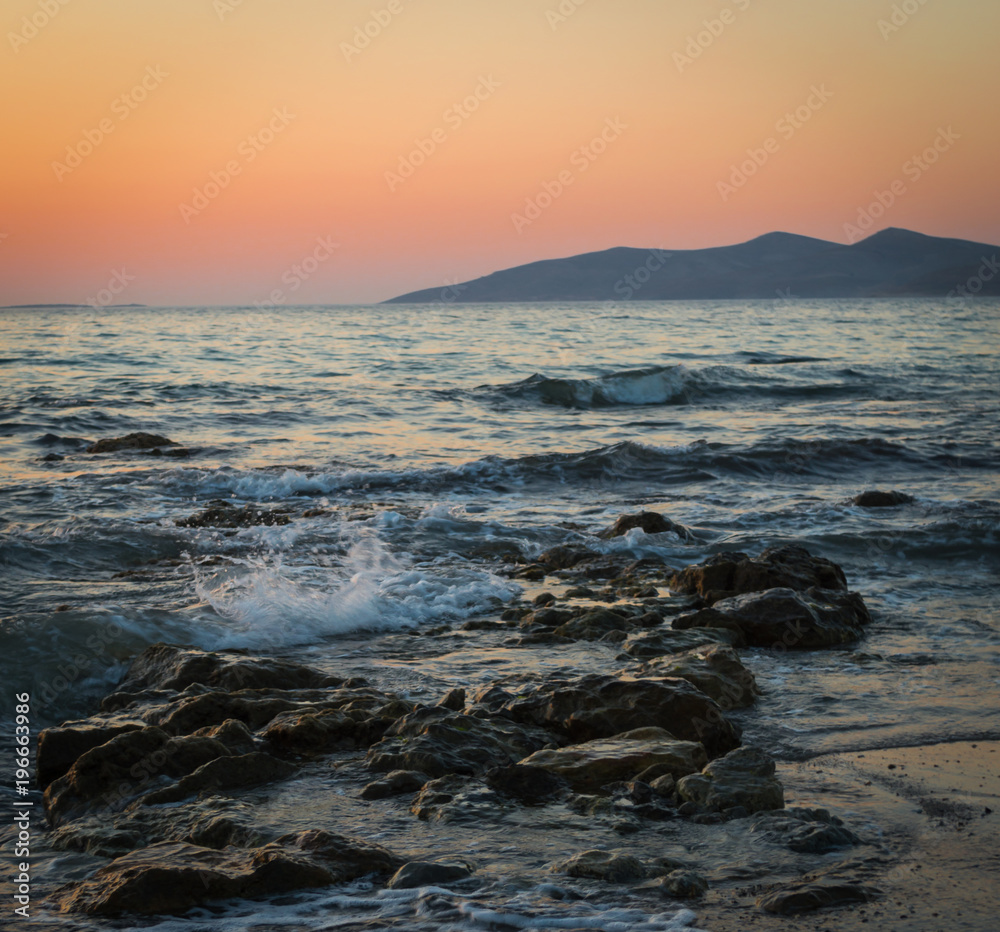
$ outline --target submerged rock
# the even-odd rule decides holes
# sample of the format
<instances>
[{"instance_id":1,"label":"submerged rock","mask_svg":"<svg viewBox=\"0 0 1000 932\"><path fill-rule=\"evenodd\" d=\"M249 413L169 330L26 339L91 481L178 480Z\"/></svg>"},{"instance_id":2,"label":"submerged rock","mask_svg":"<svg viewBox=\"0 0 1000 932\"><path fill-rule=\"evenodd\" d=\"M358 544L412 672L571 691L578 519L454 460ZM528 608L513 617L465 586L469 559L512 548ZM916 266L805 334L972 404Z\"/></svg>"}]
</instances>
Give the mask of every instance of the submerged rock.
<instances>
[{"instance_id":1,"label":"submerged rock","mask_svg":"<svg viewBox=\"0 0 1000 932\"><path fill-rule=\"evenodd\" d=\"M672 533L683 540L692 540L692 534L687 528L656 512L647 511L634 514L620 516L615 522L613 526L598 533L597 537L604 539L609 539L622 536L634 528L640 528L647 534Z\"/></svg>"},{"instance_id":2,"label":"submerged rock","mask_svg":"<svg viewBox=\"0 0 1000 932\"><path fill-rule=\"evenodd\" d=\"M753 675L730 646L713 645L689 651L685 653L652 660L644 666L644 671L656 676L679 677L689 681L705 694L717 702L722 709L727 710L749 707L761 693Z\"/></svg>"},{"instance_id":3,"label":"submerged rock","mask_svg":"<svg viewBox=\"0 0 1000 932\"><path fill-rule=\"evenodd\" d=\"M543 804L565 793L569 785L561 776L539 767L522 763L518 764L491 768L484 775L485 782L494 790L503 796L515 799L522 804L531 805Z\"/></svg>"},{"instance_id":4,"label":"submerged rock","mask_svg":"<svg viewBox=\"0 0 1000 932\"><path fill-rule=\"evenodd\" d=\"M676 617L672 622L673 628L716 627L739 631L749 645L779 649L812 649L829 647L852 642L860 638L871 617L860 595L856 593L814 589L798 592L788 588L776 588L760 592L753 592L718 601L712 607Z\"/></svg>"},{"instance_id":5,"label":"submerged rock","mask_svg":"<svg viewBox=\"0 0 1000 932\"><path fill-rule=\"evenodd\" d=\"M397 770L389 773L382 779L367 784L359 794L360 798L368 800L376 800L418 791L429 779L428 775L415 771Z\"/></svg>"},{"instance_id":6,"label":"submerged rock","mask_svg":"<svg viewBox=\"0 0 1000 932\"><path fill-rule=\"evenodd\" d=\"M793 915L822 908L835 907L868 902L876 900L881 893L877 889L858 883L847 880L827 879L794 884L766 895L757 900L757 905L765 911L781 915Z\"/></svg>"},{"instance_id":7,"label":"submerged rock","mask_svg":"<svg viewBox=\"0 0 1000 932\"><path fill-rule=\"evenodd\" d=\"M594 879L612 883L631 883L645 879L647 872L641 861L631 855L597 850L590 850L578 854L553 866L551 870L573 877L585 879Z\"/></svg>"},{"instance_id":8,"label":"submerged rock","mask_svg":"<svg viewBox=\"0 0 1000 932\"><path fill-rule=\"evenodd\" d=\"M162 436L143 432L134 432L118 438L105 438L92 443L85 449L85 453L104 453L117 452L125 450L147 450L156 448L177 446L176 442Z\"/></svg>"},{"instance_id":9,"label":"submerged rock","mask_svg":"<svg viewBox=\"0 0 1000 932\"><path fill-rule=\"evenodd\" d=\"M855 846L861 844L859 837L845 826L841 820L824 809L791 808L778 812L761 812L754 815L750 831L761 834L785 845L790 849L801 853L822 854L841 848Z\"/></svg>"},{"instance_id":10,"label":"submerged rock","mask_svg":"<svg viewBox=\"0 0 1000 932\"><path fill-rule=\"evenodd\" d=\"M425 861L412 861L403 865L390 880L387 885L387 889L409 889L432 885L440 885L463 880L472 876L472 871L466 866L457 862Z\"/></svg>"},{"instance_id":11,"label":"submerged rock","mask_svg":"<svg viewBox=\"0 0 1000 932\"><path fill-rule=\"evenodd\" d=\"M429 782L424 785L411 804L410 811L423 821L449 822L468 822L479 823L485 820L492 820L503 813L503 801L497 793L483 784L463 776L449 775Z\"/></svg>"},{"instance_id":12,"label":"submerged rock","mask_svg":"<svg viewBox=\"0 0 1000 932\"><path fill-rule=\"evenodd\" d=\"M526 767L541 768L565 778L574 789L580 792L593 792L610 783L630 780L654 766L661 767L660 775L668 774L676 779L700 771L707 762L705 750L701 744L688 741L680 741L662 728L646 727L607 738L595 740L559 749L537 751L520 763Z\"/></svg>"},{"instance_id":13,"label":"submerged rock","mask_svg":"<svg viewBox=\"0 0 1000 932\"><path fill-rule=\"evenodd\" d=\"M841 568L831 561L813 556L804 548L795 545L766 549L756 560L741 552L725 552L717 554L701 564L689 566L672 577L670 585L674 591L700 595L709 605L736 595L776 588L788 588L798 591L814 588L847 591L846 578Z\"/></svg>"},{"instance_id":14,"label":"submerged rock","mask_svg":"<svg viewBox=\"0 0 1000 932\"><path fill-rule=\"evenodd\" d=\"M782 809L784 805L783 787L775 775L775 765L772 759L761 750L753 747L741 747L711 762L698 774L683 777L677 784L678 795L683 799L705 809L716 812L742 807L748 812Z\"/></svg>"},{"instance_id":15,"label":"submerged rock","mask_svg":"<svg viewBox=\"0 0 1000 932\"><path fill-rule=\"evenodd\" d=\"M680 869L671 872L664 877L658 884L664 894L680 899L689 899L700 898L707 893L709 886L707 879L699 873L684 869Z\"/></svg>"},{"instance_id":16,"label":"submerged rock","mask_svg":"<svg viewBox=\"0 0 1000 932\"><path fill-rule=\"evenodd\" d=\"M570 679L552 678L526 693L506 701L501 708L517 721L545 727L560 732L576 742L608 737L651 726L663 728L680 739L702 743L711 758L739 746L739 733L736 727L724 717L718 705L684 679L636 679L597 674Z\"/></svg>"},{"instance_id":17,"label":"submerged rock","mask_svg":"<svg viewBox=\"0 0 1000 932\"><path fill-rule=\"evenodd\" d=\"M856 506L868 508L894 507L904 504L909 504L914 501L913 497L899 491L868 490L854 497L851 501Z\"/></svg>"},{"instance_id":18,"label":"submerged rock","mask_svg":"<svg viewBox=\"0 0 1000 932\"><path fill-rule=\"evenodd\" d=\"M254 505L248 505L237 507L227 502L219 501L200 512L175 522L178 527L195 528L222 528L231 529L255 526L280 526L287 525L291 519L287 512L279 509L264 509Z\"/></svg>"}]
</instances>

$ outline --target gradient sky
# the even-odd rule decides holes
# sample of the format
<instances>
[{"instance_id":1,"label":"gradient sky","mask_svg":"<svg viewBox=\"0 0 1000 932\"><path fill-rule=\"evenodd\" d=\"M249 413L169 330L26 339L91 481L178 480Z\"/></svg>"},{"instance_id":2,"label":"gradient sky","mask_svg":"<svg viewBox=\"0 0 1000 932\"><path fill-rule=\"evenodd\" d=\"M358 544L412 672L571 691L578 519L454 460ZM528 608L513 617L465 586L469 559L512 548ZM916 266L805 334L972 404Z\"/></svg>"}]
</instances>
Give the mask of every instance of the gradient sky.
<instances>
[{"instance_id":1,"label":"gradient sky","mask_svg":"<svg viewBox=\"0 0 1000 932\"><path fill-rule=\"evenodd\" d=\"M0 200L0 303L87 302L115 281L116 301L152 304L365 303L531 261L622 245L677 249L729 244L777 229L848 242L845 226L897 179L907 188L869 231L894 226L1000 244L1000 69L997 65L1000 3L989 0L448 0L5 0L1 16L0 101L4 131ZM718 186L771 137L771 151L745 184L727 192ZM561 177L571 182L526 225L515 220ZM934 144L942 129L952 133L925 171L909 161ZM810 119L779 123L801 106ZM418 139L434 152L411 160Z\"/></svg>"}]
</instances>

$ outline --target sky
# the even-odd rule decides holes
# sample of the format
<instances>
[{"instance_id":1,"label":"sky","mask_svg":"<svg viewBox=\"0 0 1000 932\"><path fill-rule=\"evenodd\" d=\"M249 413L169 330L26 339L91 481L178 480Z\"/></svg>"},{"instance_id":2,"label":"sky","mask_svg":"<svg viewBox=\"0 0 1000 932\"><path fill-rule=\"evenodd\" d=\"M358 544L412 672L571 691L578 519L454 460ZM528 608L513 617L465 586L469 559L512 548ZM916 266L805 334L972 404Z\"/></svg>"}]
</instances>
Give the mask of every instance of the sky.
<instances>
[{"instance_id":1,"label":"sky","mask_svg":"<svg viewBox=\"0 0 1000 932\"><path fill-rule=\"evenodd\" d=\"M889 226L1000 244L1000 69L995 61L1000 9L996 0L285 0L5 0L0 13L0 111L4 123L0 185L0 304L65 303L223 304L269 306L378 302L407 291L462 281L521 263L620 246L677 249L727 245L777 229L847 243Z\"/></svg>"}]
</instances>

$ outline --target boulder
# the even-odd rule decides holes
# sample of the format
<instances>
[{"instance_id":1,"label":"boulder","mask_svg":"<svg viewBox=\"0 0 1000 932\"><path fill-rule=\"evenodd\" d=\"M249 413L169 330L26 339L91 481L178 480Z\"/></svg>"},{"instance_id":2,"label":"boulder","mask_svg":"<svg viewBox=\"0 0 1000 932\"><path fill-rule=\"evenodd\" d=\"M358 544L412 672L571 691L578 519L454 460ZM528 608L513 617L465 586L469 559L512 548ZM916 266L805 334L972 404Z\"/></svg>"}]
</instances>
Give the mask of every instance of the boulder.
<instances>
[{"instance_id":1,"label":"boulder","mask_svg":"<svg viewBox=\"0 0 1000 932\"><path fill-rule=\"evenodd\" d=\"M390 889L409 889L457 882L472 877L472 872L466 865L454 862L429 861L412 861L403 865L390 880L386 886Z\"/></svg>"},{"instance_id":2,"label":"boulder","mask_svg":"<svg viewBox=\"0 0 1000 932\"><path fill-rule=\"evenodd\" d=\"M565 794L568 788L567 781L549 770L521 764L489 768L484 775L484 780L490 788L505 797L512 798L525 805L541 805Z\"/></svg>"},{"instance_id":3,"label":"boulder","mask_svg":"<svg viewBox=\"0 0 1000 932\"><path fill-rule=\"evenodd\" d=\"M893 507L905 504L909 504L914 501L913 497L905 493L898 491L868 490L856 496L851 500L852 504L860 507L873 508Z\"/></svg>"},{"instance_id":4,"label":"boulder","mask_svg":"<svg viewBox=\"0 0 1000 932\"><path fill-rule=\"evenodd\" d=\"M648 511L634 514L620 516L615 522L613 526L599 532L596 536L602 539L609 539L622 536L634 528L641 528L645 534L671 533L683 540L692 540L692 534L688 529L659 513Z\"/></svg>"},{"instance_id":5,"label":"boulder","mask_svg":"<svg viewBox=\"0 0 1000 932\"><path fill-rule=\"evenodd\" d=\"M141 724L95 725L87 721L66 723L62 726L45 729L39 734L36 758L36 774L39 787L43 789L67 772L75 761L86 752L103 744L120 734L141 729Z\"/></svg>"},{"instance_id":6,"label":"boulder","mask_svg":"<svg viewBox=\"0 0 1000 932\"><path fill-rule=\"evenodd\" d=\"M677 784L677 792L681 799L711 811L719 812L741 806L749 813L780 809L784 806L783 787L775 775L774 761L760 749L746 746L737 749L709 763L700 773L683 777Z\"/></svg>"},{"instance_id":7,"label":"boulder","mask_svg":"<svg viewBox=\"0 0 1000 932\"><path fill-rule=\"evenodd\" d=\"M196 736L214 738L222 743L234 755L248 754L256 750L257 746L254 736L244 723L235 719L227 719L221 724L200 729L192 734Z\"/></svg>"},{"instance_id":8,"label":"boulder","mask_svg":"<svg viewBox=\"0 0 1000 932\"><path fill-rule=\"evenodd\" d=\"M793 915L822 908L831 908L874 901L881 894L877 889L849 880L826 879L793 884L760 897L756 903L764 911L781 915Z\"/></svg>"},{"instance_id":9,"label":"boulder","mask_svg":"<svg viewBox=\"0 0 1000 932\"><path fill-rule=\"evenodd\" d=\"M657 676L678 677L690 682L706 695L715 700L723 711L748 707L754 703L760 692L753 674L744 665L734 650L730 647L717 644L695 649L684 653L652 660L644 666L643 672Z\"/></svg>"},{"instance_id":10,"label":"boulder","mask_svg":"<svg viewBox=\"0 0 1000 932\"><path fill-rule=\"evenodd\" d=\"M785 546L766 550L755 560L740 552L725 552L717 554L701 564L690 566L675 574L670 581L671 589L677 592L700 595L709 605L736 595L776 588L788 588L798 591L815 588L843 591L847 589L846 578L841 568L831 561L813 556L804 548L797 546Z\"/></svg>"},{"instance_id":11,"label":"boulder","mask_svg":"<svg viewBox=\"0 0 1000 932\"><path fill-rule=\"evenodd\" d=\"M527 692L504 703L502 710L518 721L554 730L577 742L610 737L639 728L660 727L682 740L701 742L711 758L731 750L739 745L739 733L736 727L724 717L718 705L685 680L617 677L599 673L575 678L553 677Z\"/></svg>"},{"instance_id":12,"label":"boulder","mask_svg":"<svg viewBox=\"0 0 1000 932\"><path fill-rule=\"evenodd\" d=\"M503 801L496 792L481 783L462 776L449 775L429 782L424 785L411 804L410 811L423 821L479 824L494 819L503 813Z\"/></svg>"},{"instance_id":13,"label":"boulder","mask_svg":"<svg viewBox=\"0 0 1000 932\"><path fill-rule=\"evenodd\" d=\"M651 767L659 765L663 767L662 773L668 773L676 779L700 771L707 762L707 756L701 743L679 740L660 727L645 727L608 738L598 739L559 749L537 751L520 763L524 766L547 770L566 779L575 791L582 792L593 792L611 783L631 780Z\"/></svg>"},{"instance_id":14,"label":"boulder","mask_svg":"<svg viewBox=\"0 0 1000 932\"><path fill-rule=\"evenodd\" d=\"M861 844L859 837L844 825L842 821L824 809L791 808L776 812L760 812L755 815L750 829L751 833L761 834L800 853L823 854L842 848Z\"/></svg>"},{"instance_id":15,"label":"boulder","mask_svg":"<svg viewBox=\"0 0 1000 932\"><path fill-rule=\"evenodd\" d=\"M647 875L646 867L632 855L596 850L589 850L573 856L554 865L552 871L583 879L594 879L612 883L631 883L645 879Z\"/></svg>"},{"instance_id":16,"label":"boulder","mask_svg":"<svg viewBox=\"0 0 1000 932\"><path fill-rule=\"evenodd\" d=\"M368 768L375 771L416 770L435 778L453 774L475 775L490 767L513 763L554 742L553 736L530 724L520 724L503 715L492 715L482 710L459 713L440 707L422 707L401 718L389 729L385 738L370 748L367 759Z\"/></svg>"},{"instance_id":17,"label":"boulder","mask_svg":"<svg viewBox=\"0 0 1000 932\"><path fill-rule=\"evenodd\" d=\"M199 793L250 787L285 779L297 771L294 765L277 759L266 753L256 751L247 754L220 758L207 762L172 785L146 794L140 799L143 805L153 805L176 802Z\"/></svg>"},{"instance_id":18,"label":"boulder","mask_svg":"<svg viewBox=\"0 0 1000 932\"><path fill-rule=\"evenodd\" d=\"M599 640L612 631L624 631L632 628L636 625L633 620L608 609L597 609L577 616L563 623L555 629L555 634L560 637L578 640Z\"/></svg>"},{"instance_id":19,"label":"boulder","mask_svg":"<svg viewBox=\"0 0 1000 932\"><path fill-rule=\"evenodd\" d=\"M537 562L550 571L568 569L576 566L580 563L600 559L602 555L586 547L575 545L564 545L551 548L540 555Z\"/></svg>"},{"instance_id":20,"label":"boulder","mask_svg":"<svg viewBox=\"0 0 1000 932\"><path fill-rule=\"evenodd\" d=\"M824 648L853 642L862 636L864 627L872 618L858 593L813 589L798 592L788 588L776 588L761 592L753 592L718 601L712 607L676 617L672 622L673 628L715 627L739 631L749 645L783 650Z\"/></svg>"},{"instance_id":21,"label":"boulder","mask_svg":"<svg viewBox=\"0 0 1000 932\"><path fill-rule=\"evenodd\" d=\"M381 779L367 784L359 794L360 798L368 800L376 800L418 791L430 778L425 774L414 771L397 770L389 773Z\"/></svg>"},{"instance_id":22,"label":"boulder","mask_svg":"<svg viewBox=\"0 0 1000 932\"><path fill-rule=\"evenodd\" d=\"M709 644L724 644L737 647L746 646L741 631L724 628L695 628L684 629L664 628L631 632L622 645L622 651L637 659L645 660L686 651Z\"/></svg>"},{"instance_id":23,"label":"boulder","mask_svg":"<svg viewBox=\"0 0 1000 932\"><path fill-rule=\"evenodd\" d=\"M105 438L92 443L85 449L85 453L108 453L131 450L146 450L156 448L176 446L176 442L162 436L143 432L134 432L117 438Z\"/></svg>"},{"instance_id":24,"label":"boulder","mask_svg":"<svg viewBox=\"0 0 1000 932\"><path fill-rule=\"evenodd\" d=\"M685 899L700 898L707 893L709 885L705 877L696 872L684 869L679 869L671 872L661 879L658 884L664 894L674 898Z\"/></svg>"}]
</instances>

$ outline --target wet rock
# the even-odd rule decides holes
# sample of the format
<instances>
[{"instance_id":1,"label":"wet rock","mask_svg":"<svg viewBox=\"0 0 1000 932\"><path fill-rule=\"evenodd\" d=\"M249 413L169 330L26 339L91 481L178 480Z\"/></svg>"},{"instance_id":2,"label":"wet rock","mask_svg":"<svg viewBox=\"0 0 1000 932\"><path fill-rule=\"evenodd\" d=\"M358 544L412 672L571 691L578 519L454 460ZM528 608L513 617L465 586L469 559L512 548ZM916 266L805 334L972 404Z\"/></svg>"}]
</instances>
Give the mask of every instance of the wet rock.
<instances>
[{"instance_id":1,"label":"wet rock","mask_svg":"<svg viewBox=\"0 0 1000 932\"><path fill-rule=\"evenodd\" d=\"M287 511L276 509L265 509L255 505L248 505L237 507L227 502L220 501L203 510L176 522L177 527L196 528L220 528L231 529L258 526L280 526L287 525L291 519Z\"/></svg>"},{"instance_id":2,"label":"wet rock","mask_svg":"<svg viewBox=\"0 0 1000 932\"><path fill-rule=\"evenodd\" d=\"M717 702L722 709L727 710L749 707L761 693L753 675L744 665L734 650L729 646L713 645L670 657L654 660L646 664L644 671L658 676L679 677L689 681L705 694Z\"/></svg>"},{"instance_id":3,"label":"wet rock","mask_svg":"<svg viewBox=\"0 0 1000 932\"><path fill-rule=\"evenodd\" d=\"M630 883L642 880L646 877L646 869L638 859L630 855L597 850L590 850L578 854L553 866L552 871L583 879L594 879L612 883Z\"/></svg>"},{"instance_id":4,"label":"wet rock","mask_svg":"<svg viewBox=\"0 0 1000 932\"><path fill-rule=\"evenodd\" d=\"M173 738L160 728L149 727L120 734L104 744L85 752L72 766L66 774L51 783L44 793L44 802L49 819L57 825L72 813L96 805L114 808L150 786L151 782L162 777L180 777L219 757L227 757L231 754L224 744L212 738L190 736Z\"/></svg>"},{"instance_id":5,"label":"wet rock","mask_svg":"<svg viewBox=\"0 0 1000 932\"><path fill-rule=\"evenodd\" d=\"M846 827L841 820L824 809L791 808L780 812L762 812L755 815L750 830L754 834L760 833L800 853L822 854L842 848L855 846L861 843L857 835Z\"/></svg>"},{"instance_id":6,"label":"wet rock","mask_svg":"<svg viewBox=\"0 0 1000 932\"><path fill-rule=\"evenodd\" d=\"M541 768L565 778L576 791L593 792L611 783L630 780L654 765L662 765L675 778L699 772L708 760L702 744L688 741L679 741L661 727L645 727L608 738L599 739L559 749L537 751L521 762L523 766Z\"/></svg>"},{"instance_id":7,"label":"wet rock","mask_svg":"<svg viewBox=\"0 0 1000 932\"><path fill-rule=\"evenodd\" d=\"M880 895L877 889L858 883L845 880L822 880L794 884L766 895L757 900L757 905L765 911L781 915L793 915L822 908L829 908L873 901Z\"/></svg>"},{"instance_id":8,"label":"wet rock","mask_svg":"<svg viewBox=\"0 0 1000 932\"><path fill-rule=\"evenodd\" d=\"M271 720L263 734L264 740L271 746L284 752L309 755L341 748L369 747L383 738L387 730L414 708L413 704L372 690L358 691L340 691L321 704L328 706L306 711L295 710L280 713Z\"/></svg>"},{"instance_id":9,"label":"wet rock","mask_svg":"<svg viewBox=\"0 0 1000 932\"><path fill-rule=\"evenodd\" d=\"M367 784L360 793L360 798L368 800L376 800L418 791L429 779L428 775L415 771L397 770L389 773L381 779Z\"/></svg>"},{"instance_id":10,"label":"wet rock","mask_svg":"<svg viewBox=\"0 0 1000 932\"><path fill-rule=\"evenodd\" d=\"M215 900L272 896L300 889L321 887L373 873L385 873L398 867L398 859L376 846L323 832L306 832L257 848L243 850L231 847L221 850L175 842L164 842L130 852L100 869L87 881L64 888L54 896L62 911L108 916L129 913L143 915L178 913Z\"/></svg>"},{"instance_id":11,"label":"wet rock","mask_svg":"<svg viewBox=\"0 0 1000 932\"><path fill-rule=\"evenodd\" d=\"M707 893L709 885L707 880L700 874L689 870L682 869L672 871L660 880L658 884L664 894L674 898L685 899L700 898Z\"/></svg>"},{"instance_id":12,"label":"wet rock","mask_svg":"<svg viewBox=\"0 0 1000 932\"><path fill-rule=\"evenodd\" d=\"M132 450L147 450L155 448L177 446L175 442L162 436L143 432L134 432L118 438L107 438L99 440L91 444L85 449L85 453L109 453Z\"/></svg>"},{"instance_id":13,"label":"wet rock","mask_svg":"<svg viewBox=\"0 0 1000 932\"><path fill-rule=\"evenodd\" d=\"M230 846L244 848L257 847L267 843L268 839L254 827L243 822L224 815L208 817L196 823L185 840L192 845L220 850Z\"/></svg>"},{"instance_id":14,"label":"wet rock","mask_svg":"<svg viewBox=\"0 0 1000 932\"><path fill-rule=\"evenodd\" d=\"M673 776L669 774L664 774L653 779L649 785L653 792L659 796L665 798L669 798L673 796L676 788L676 782Z\"/></svg>"},{"instance_id":15,"label":"wet rock","mask_svg":"<svg viewBox=\"0 0 1000 932\"><path fill-rule=\"evenodd\" d=\"M736 595L776 588L787 588L800 591L812 588L847 591L846 578L841 568L831 561L813 556L804 548L795 545L767 549L755 560L740 552L727 552L716 554L704 563L687 567L672 577L670 584L673 591L700 595L709 605Z\"/></svg>"},{"instance_id":16,"label":"wet rock","mask_svg":"<svg viewBox=\"0 0 1000 932\"><path fill-rule=\"evenodd\" d=\"M253 657L234 651L208 652L157 643L145 649L133 661L116 692L135 693L145 690L170 690L181 691L194 684L230 691L249 689L278 689L283 690L340 686L344 681L302 665L266 657Z\"/></svg>"},{"instance_id":17,"label":"wet rock","mask_svg":"<svg viewBox=\"0 0 1000 932\"><path fill-rule=\"evenodd\" d=\"M557 636L579 640L599 640L611 632L633 627L634 623L619 613L606 609L597 609L571 619L557 627L554 632Z\"/></svg>"},{"instance_id":18,"label":"wet rock","mask_svg":"<svg viewBox=\"0 0 1000 932\"><path fill-rule=\"evenodd\" d=\"M905 493L898 491L868 490L856 496L851 500L852 504L860 507L873 508L893 507L905 504L909 504L914 501L913 497Z\"/></svg>"},{"instance_id":19,"label":"wet rock","mask_svg":"<svg viewBox=\"0 0 1000 932\"><path fill-rule=\"evenodd\" d=\"M472 871L465 865L453 862L442 862L412 861L403 865L390 880L386 886L390 889L408 889L452 883L472 877Z\"/></svg>"},{"instance_id":20,"label":"wet rock","mask_svg":"<svg viewBox=\"0 0 1000 932\"><path fill-rule=\"evenodd\" d=\"M295 766L262 752L253 752L248 754L218 758L202 765L192 773L181 778L177 783L144 795L140 802L145 805L154 805L175 802L205 791L213 792L255 786L289 778L296 770Z\"/></svg>"},{"instance_id":21,"label":"wet rock","mask_svg":"<svg viewBox=\"0 0 1000 932\"><path fill-rule=\"evenodd\" d=\"M214 738L219 741L234 755L248 754L256 750L257 746L253 735L244 723L235 719L227 719L221 724L204 728L194 732L194 736Z\"/></svg>"},{"instance_id":22,"label":"wet rock","mask_svg":"<svg viewBox=\"0 0 1000 932\"><path fill-rule=\"evenodd\" d=\"M647 534L671 533L683 540L693 539L691 533L688 529L659 513L647 511L635 514L621 516L615 522L613 526L598 533L597 537L604 539L609 539L622 536L634 528L640 528Z\"/></svg>"},{"instance_id":23,"label":"wet rock","mask_svg":"<svg viewBox=\"0 0 1000 932\"><path fill-rule=\"evenodd\" d=\"M540 805L564 795L569 785L566 780L548 770L533 766L518 764L507 766L490 768L484 775L484 779L488 786L505 797L512 798L526 805Z\"/></svg>"},{"instance_id":24,"label":"wet rock","mask_svg":"<svg viewBox=\"0 0 1000 932\"><path fill-rule=\"evenodd\" d=\"M800 592L787 588L776 588L765 591L748 593L718 601L710 608L677 617L672 622L674 628L717 627L741 632L748 645L781 649L812 649L829 647L852 642L862 636L864 628L872 619L860 595L856 593L811 589Z\"/></svg>"},{"instance_id":25,"label":"wet rock","mask_svg":"<svg viewBox=\"0 0 1000 932\"><path fill-rule=\"evenodd\" d=\"M39 735L36 759L36 774L39 787L43 789L56 779L64 775L78 758L88 751L105 743L120 734L141 729L140 724L98 725L83 721L67 723L61 726L43 730Z\"/></svg>"},{"instance_id":26,"label":"wet rock","mask_svg":"<svg viewBox=\"0 0 1000 932\"><path fill-rule=\"evenodd\" d=\"M745 642L741 632L737 630L724 628L702 628L695 627L684 630L669 628L631 632L622 646L623 651L636 659L645 660L683 652L708 644L724 644L737 647L744 646Z\"/></svg>"},{"instance_id":27,"label":"wet rock","mask_svg":"<svg viewBox=\"0 0 1000 932\"><path fill-rule=\"evenodd\" d=\"M461 776L451 775L427 782L411 804L410 811L423 821L447 822L465 822L478 823L494 819L503 813L503 802L496 792L480 783Z\"/></svg>"},{"instance_id":28,"label":"wet rock","mask_svg":"<svg viewBox=\"0 0 1000 932\"><path fill-rule=\"evenodd\" d=\"M707 764L701 773L683 777L677 784L677 792L680 798L706 810L718 813L740 805L750 812L780 809L784 806L783 787L775 776L774 761L760 749L752 747L741 747Z\"/></svg>"},{"instance_id":29,"label":"wet rock","mask_svg":"<svg viewBox=\"0 0 1000 932\"><path fill-rule=\"evenodd\" d=\"M520 619L519 628L529 628L535 626L554 627L566 623L574 617L573 612L563 609L552 608L547 606L526 614Z\"/></svg>"},{"instance_id":30,"label":"wet rock","mask_svg":"<svg viewBox=\"0 0 1000 932\"><path fill-rule=\"evenodd\" d=\"M456 774L475 775L490 767L513 763L554 742L553 736L532 725L519 724L507 717L476 710L471 713L456 713L442 708L419 708L402 718L390 728L385 738L370 749L367 759L368 768L375 771L416 770L434 777Z\"/></svg>"},{"instance_id":31,"label":"wet rock","mask_svg":"<svg viewBox=\"0 0 1000 932\"><path fill-rule=\"evenodd\" d=\"M600 559L602 555L586 547L575 545L559 545L546 551L539 556L537 562L550 571L568 569L576 566L580 563Z\"/></svg>"},{"instance_id":32,"label":"wet rock","mask_svg":"<svg viewBox=\"0 0 1000 932\"><path fill-rule=\"evenodd\" d=\"M739 733L735 726L724 717L717 704L686 681L679 679L635 679L598 674L574 678L554 677L525 693L506 702L501 708L517 721L549 728L566 735L574 742L604 738L651 726L663 728L681 740L701 742L711 758L731 750L739 745Z\"/></svg>"},{"instance_id":33,"label":"wet rock","mask_svg":"<svg viewBox=\"0 0 1000 932\"><path fill-rule=\"evenodd\" d=\"M451 690L439 701L438 706L453 711L460 712L464 710L466 701L466 691L462 688L455 688Z\"/></svg>"}]
</instances>

